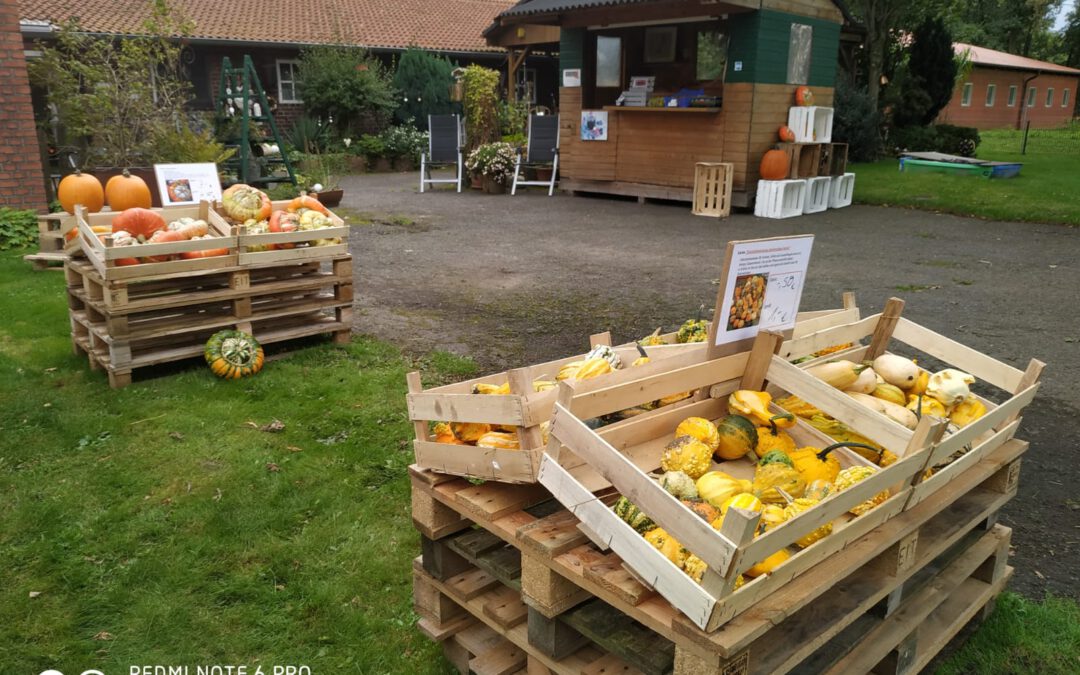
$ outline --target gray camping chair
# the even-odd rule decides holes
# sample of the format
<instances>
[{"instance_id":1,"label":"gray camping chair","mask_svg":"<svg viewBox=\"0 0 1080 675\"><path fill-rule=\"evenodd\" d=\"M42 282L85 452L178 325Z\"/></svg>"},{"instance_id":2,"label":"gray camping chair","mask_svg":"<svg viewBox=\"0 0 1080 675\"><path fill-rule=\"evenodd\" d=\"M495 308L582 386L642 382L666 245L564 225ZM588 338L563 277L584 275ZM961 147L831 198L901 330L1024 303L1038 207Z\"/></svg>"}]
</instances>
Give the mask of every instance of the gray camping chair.
<instances>
[{"instance_id":1,"label":"gray camping chair","mask_svg":"<svg viewBox=\"0 0 1080 675\"><path fill-rule=\"evenodd\" d=\"M459 115L451 115L429 115L429 147L427 152L421 154L420 179L420 192L424 193L426 184L456 183L457 192L461 193L464 172L462 148L464 144L463 131ZM432 179L431 174L432 165L439 166L456 166L456 177L451 179Z\"/></svg>"},{"instance_id":2,"label":"gray camping chair","mask_svg":"<svg viewBox=\"0 0 1080 675\"><path fill-rule=\"evenodd\" d=\"M547 186L549 197L553 194L558 171L559 151L559 115L530 115L529 121L527 150L524 154L519 146L511 195L516 194L517 186ZM524 160L525 165L534 167L550 165L552 172L549 180L526 181L520 179Z\"/></svg>"}]
</instances>

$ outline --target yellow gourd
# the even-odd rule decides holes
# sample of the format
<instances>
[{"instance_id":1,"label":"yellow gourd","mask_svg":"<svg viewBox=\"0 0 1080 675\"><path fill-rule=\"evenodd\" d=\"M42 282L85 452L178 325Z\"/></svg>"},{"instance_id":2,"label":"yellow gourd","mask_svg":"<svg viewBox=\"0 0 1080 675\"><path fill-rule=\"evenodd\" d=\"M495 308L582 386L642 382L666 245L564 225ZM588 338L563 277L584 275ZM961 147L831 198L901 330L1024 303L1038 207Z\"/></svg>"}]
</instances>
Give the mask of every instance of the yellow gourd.
<instances>
[{"instance_id":1,"label":"yellow gourd","mask_svg":"<svg viewBox=\"0 0 1080 675\"><path fill-rule=\"evenodd\" d=\"M770 530L782 524L786 519L784 511L784 507L774 504L770 504L765 506L761 513L760 526L764 531Z\"/></svg>"},{"instance_id":2,"label":"yellow gourd","mask_svg":"<svg viewBox=\"0 0 1080 675\"><path fill-rule=\"evenodd\" d=\"M795 417L790 413L778 415L773 414L769 407L773 397L767 392L747 390L739 390L734 392L729 396L728 403L729 411L736 412L751 418L757 425L766 426L774 424L780 428L789 428L795 425Z\"/></svg>"},{"instance_id":3,"label":"yellow gourd","mask_svg":"<svg viewBox=\"0 0 1080 675\"><path fill-rule=\"evenodd\" d=\"M725 516L729 508L733 507L745 510L761 512L764 508L764 504L758 497L753 494L748 492L744 492L733 496L727 499L720 507L721 519ZM715 520L713 526L717 528Z\"/></svg>"},{"instance_id":4,"label":"yellow gourd","mask_svg":"<svg viewBox=\"0 0 1080 675\"><path fill-rule=\"evenodd\" d=\"M987 410L985 405L975 395L969 395L965 400L960 403L953 409L949 415L950 421L961 427L968 425L986 414Z\"/></svg>"},{"instance_id":5,"label":"yellow gourd","mask_svg":"<svg viewBox=\"0 0 1080 675\"><path fill-rule=\"evenodd\" d=\"M781 495L778 489L782 490L792 497L801 497L805 491L806 481L794 467L778 462L773 462L756 468L753 483L753 489L763 502L786 504L786 499Z\"/></svg>"},{"instance_id":6,"label":"yellow gourd","mask_svg":"<svg viewBox=\"0 0 1080 675\"><path fill-rule=\"evenodd\" d=\"M927 396L909 395L906 407L920 416L926 414L943 418L948 417L948 413L944 405L936 399Z\"/></svg>"},{"instance_id":7,"label":"yellow gourd","mask_svg":"<svg viewBox=\"0 0 1080 675\"><path fill-rule=\"evenodd\" d=\"M834 491L840 492L874 475L876 471L872 468L867 466L853 466L841 471L834 483ZM849 512L857 516L867 512L888 499L890 495L887 489L849 509Z\"/></svg>"},{"instance_id":8,"label":"yellow gourd","mask_svg":"<svg viewBox=\"0 0 1080 675\"><path fill-rule=\"evenodd\" d=\"M708 471L712 463L712 450L705 444L693 437L685 435L678 437L667 445L661 457L661 467L665 472L672 471L682 471L695 481Z\"/></svg>"},{"instance_id":9,"label":"yellow gourd","mask_svg":"<svg viewBox=\"0 0 1080 675\"><path fill-rule=\"evenodd\" d=\"M788 455L797 448L794 439L787 433L779 429L774 421L768 425L757 427L757 435L758 441L755 449L755 453L758 457L762 457L769 452L773 450L779 450Z\"/></svg>"},{"instance_id":10,"label":"yellow gourd","mask_svg":"<svg viewBox=\"0 0 1080 675\"><path fill-rule=\"evenodd\" d=\"M818 499L799 498L784 507L783 514L785 521L792 519L818 504ZM805 548L827 536L832 532L833 526L831 521L825 524L797 540L796 543L800 548Z\"/></svg>"},{"instance_id":11,"label":"yellow gourd","mask_svg":"<svg viewBox=\"0 0 1080 675\"><path fill-rule=\"evenodd\" d=\"M465 443L456 437L449 424L445 422L441 422L434 425L433 431L434 435L434 442L459 445L465 445Z\"/></svg>"},{"instance_id":12,"label":"yellow gourd","mask_svg":"<svg viewBox=\"0 0 1080 675\"><path fill-rule=\"evenodd\" d=\"M491 431L478 438L476 442L477 447L483 447L495 449L514 450L520 450L520 446L518 437L516 433L511 432Z\"/></svg>"},{"instance_id":13,"label":"yellow gourd","mask_svg":"<svg viewBox=\"0 0 1080 675\"><path fill-rule=\"evenodd\" d=\"M689 417L680 422L675 431L675 436L690 436L698 440L709 447L710 452L715 452L720 444L720 437L716 425L707 419L699 417Z\"/></svg>"},{"instance_id":14,"label":"yellow gourd","mask_svg":"<svg viewBox=\"0 0 1080 675\"><path fill-rule=\"evenodd\" d=\"M668 559L673 563L680 568L684 568L689 552L684 548L662 528L655 528L644 535L645 539Z\"/></svg>"},{"instance_id":15,"label":"yellow gourd","mask_svg":"<svg viewBox=\"0 0 1080 675\"><path fill-rule=\"evenodd\" d=\"M752 489L750 481L737 479L721 471L709 471L696 480L696 487L699 497L719 509L727 500L736 495Z\"/></svg>"},{"instance_id":16,"label":"yellow gourd","mask_svg":"<svg viewBox=\"0 0 1080 675\"><path fill-rule=\"evenodd\" d=\"M491 431L491 425L484 423L452 422L450 427L454 435L459 439L467 443L474 443L487 433Z\"/></svg>"},{"instance_id":17,"label":"yellow gourd","mask_svg":"<svg viewBox=\"0 0 1080 675\"><path fill-rule=\"evenodd\" d=\"M700 583L707 568L705 562L693 554L690 554L685 561L684 568L685 573L691 577L695 582Z\"/></svg>"},{"instance_id":18,"label":"yellow gourd","mask_svg":"<svg viewBox=\"0 0 1080 675\"><path fill-rule=\"evenodd\" d=\"M772 573L777 568L790 558L790 553L785 549L781 549L748 569L743 573L748 577L754 578Z\"/></svg>"},{"instance_id":19,"label":"yellow gourd","mask_svg":"<svg viewBox=\"0 0 1080 675\"><path fill-rule=\"evenodd\" d=\"M823 412L815 406L796 396L792 395L776 401L777 405L789 412L805 419L809 419L817 415L823 415Z\"/></svg>"}]
</instances>

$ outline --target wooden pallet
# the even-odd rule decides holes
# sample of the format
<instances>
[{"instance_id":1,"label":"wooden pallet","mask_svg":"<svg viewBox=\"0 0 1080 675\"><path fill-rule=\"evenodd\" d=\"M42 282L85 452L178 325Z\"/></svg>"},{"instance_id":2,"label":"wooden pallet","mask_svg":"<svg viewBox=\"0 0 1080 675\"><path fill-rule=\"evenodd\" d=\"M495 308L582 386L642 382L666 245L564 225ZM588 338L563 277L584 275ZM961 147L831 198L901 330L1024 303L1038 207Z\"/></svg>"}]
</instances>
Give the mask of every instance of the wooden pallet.
<instances>
[{"instance_id":1,"label":"wooden pallet","mask_svg":"<svg viewBox=\"0 0 1080 675\"><path fill-rule=\"evenodd\" d=\"M957 478L948 490L939 491L915 507L874 528L840 550L833 550L799 580L764 578L747 585L731 597L748 606L718 632L706 633L685 617L676 608L628 569L617 553L601 550L579 529L580 521L565 509L552 507L543 489L491 483L475 486L466 481L411 467L414 523L424 536L424 555L434 560L446 547L435 543L475 524L521 551L521 585L525 603L547 617L554 617L596 596L694 656L715 661L731 659L768 634L777 622L813 604L820 596L863 568L910 566L912 541L922 555L942 551L980 523L992 521L993 516L1016 492L1019 459L1028 445L1014 438Z\"/></svg>"},{"instance_id":2,"label":"wooden pallet","mask_svg":"<svg viewBox=\"0 0 1080 675\"><path fill-rule=\"evenodd\" d=\"M132 280L107 280L87 261L71 260L66 264L67 287L74 353L87 356L92 369L106 369L112 387L128 385L135 369L201 356L206 340L218 330L233 328L252 333L260 342L266 344L332 332L339 343L349 340L353 296L351 256L345 255L324 264L318 261L264 267L255 269L238 267L181 274L172 279Z\"/></svg>"},{"instance_id":3,"label":"wooden pallet","mask_svg":"<svg viewBox=\"0 0 1080 675\"><path fill-rule=\"evenodd\" d=\"M911 510L824 562L800 581L792 582L714 634L704 634L624 568L617 557L588 544L571 515L548 502L509 514L508 485L457 489L459 511L445 509L471 525L460 510L475 516L478 505L501 517L487 523L493 530L473 529L438 540L423 538L422 570L433 579L463 578L489 592L490 603L480 609L490 618L514 625L526 623L530 648L557 660L594 641L582 637L608 638L600 647L647 672L662 672L667 665L661 656L668 653L677 673L720 672L747 673L820 672L867 672L844 665L855 659L876 665L896 649L911 649L911 629L930 613L971 616L1004 586L1009 530L995 525L997 512L1009 497L1011 467L990 463L971 478L976 480L996 465L998 470L925 522L916 522L923 514ZM430 584L417 583L416 593L427 598L418 612L430 621L451 625L462 616L453 599L431 594ZM587 636L590 614L598 616L591 624L635 625L638 636L620 653L619 638L598 630ZM930 659L948 640L935 637L932 645L921 648L920 659ZM413 471L414 495L425 495L422 478L435 476L429 472ZM951 596L954 588L963 586L964 605ZM463 481L451 480L433 486L442 489ZM528 613L518 604L518 582ZM632 648L641 642L654 645L646 650ZM674 645L674 651L664 651L663 644ZM948 567L962 557L961 567ZM940 504L922 507L927 513Z\"/></svg>"},{"instance_id":4,"label":"wooden pallet","mask_svg":"<svg viewBox=\"0 0 1080 675\"><path fill-rule=\"evenodd\" d=\"M424 390L419 372L410 373L407 378L409 393L407 400L410 419L414 427L414 449L416 462L419 466L448 474L511 483L535 483L543 449L540 425L550 419L557 394L555 390L533 393L532 382L537 379L554 379L561 365L584 358L583 354ZM705 343L675 344L675 332L659 336L666 344L646 348L652 362L632 369L625 367L610 374L579 382L576 390L579 395L602 391L619 383L652 375L670 372L705 361L707 349ZM520 450L504 450L436 442L428 429L431 421L487 423L517 427ZM800 313L794 334L797 338L859 320L859 311L852 294L844 293L844 308ZM510 383L511 394L504 396L475 395L471 392L476 384L502 385ZM625 364L632 363L640 354L632 343L613 348ZM590 345L611 344L610 332L591 336Z\"/></svg>"}]
</instances>

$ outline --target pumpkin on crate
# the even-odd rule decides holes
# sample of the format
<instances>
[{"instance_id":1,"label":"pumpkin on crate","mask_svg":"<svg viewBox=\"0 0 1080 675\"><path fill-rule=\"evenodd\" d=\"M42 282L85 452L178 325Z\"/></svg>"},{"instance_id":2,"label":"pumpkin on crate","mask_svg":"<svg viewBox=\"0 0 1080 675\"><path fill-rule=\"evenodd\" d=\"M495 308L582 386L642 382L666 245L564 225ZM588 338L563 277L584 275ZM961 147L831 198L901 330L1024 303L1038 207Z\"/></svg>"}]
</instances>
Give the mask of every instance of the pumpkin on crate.
<instances>
[{"instance_id":1,"label":"pumpkin on crate","mask_svg":"<svg viewBox=\"0 0 1080 675\"><path fill-rule=\"evenodd\" d=\"M101 211L105 203L105 192L99 180L94 176L76 171L61 180L57 188L57 198L66 212L74 214L76 205L82 204L90 214Z\"/></svg>"},{"instance_id":2,"label":"pumpkin on crate","mask_svg":"<svg viewBox=\"0 0 1080 675\"><path fill-rule=\"evenodd\" d=\"M759 175L764 180L783 180L788 177L790 170L790 159L787 153L777 148L773 148L764 153L759 168Z\"/></svg>"},{"instance_id":3,"label":"pumpkin on crate","mask_svg":"<svg viewBox=\"0 0 1080 675\"><path fill-rule=\"evenodd\" d=\"M260 371L264 362L264 351L258 341L250 334L236 330L224 330L215 334L207 341L204 351L204 356L213 373L222 379L237 379L254 375Z\"/></svg>"},{"instance_id":4,"label":"pumpkin on crate","mask_svg":"<svg viewBox=\"0 0 1080 675\"><path fill-rule=\"evenodd\" d=\"M226 216L238 223L243 223L248 220L262 221L271 217L272 205L269 198L264 192L246 184L239 183L231 186L222 192L222 208Z\"/></svg>"},{"instance_id":5,"label":"pumpkin on crate","mask_svg":"<svg viewBox=\"0 0 1080 675\"><path fill-rule=\"evenodd\" d=\"M812 90L807 86L800 86L796 88L794 93L796 105L806 107L814 105L814 96Z\"/></svg>"},{"instance_id":6,"label":"pumpkin on crate","mask_svg":"<svg viewBox=\"0 0 1080 675\"><path fill-rule=\"evenodd\" d=\"M139 243L146 243L158 232L166 229L166 224L163 218L157 213L151 210L139 207L135 207L123 211L112 220L112 232L126 232Z\"/></svg>"},{"instance_id":7,"label":"pumpkin on crate","mask_svg":"<svg viewBox=\"0 0 1080 675\"><path fill-rule=\"evenodd\" d=\"M104 192L106 200L110 208L115 211L121 211L135 207L148 208L152 207L152 197L150 189L142 178L133 175L126 169L120 174L109 178L105 185Z\"/></svg>"},{"instance_id":8,"label":"pumpkin on crate","mask_svg":"<svg viewBox=\"0 0 1080 675\"><path fill-rule=\"evenodd\" d=\"M795 135L793 131L786 125L779 126L778 135L780 142L786 142L790 143L795 141Z\"/></svg>"}]
</instances>

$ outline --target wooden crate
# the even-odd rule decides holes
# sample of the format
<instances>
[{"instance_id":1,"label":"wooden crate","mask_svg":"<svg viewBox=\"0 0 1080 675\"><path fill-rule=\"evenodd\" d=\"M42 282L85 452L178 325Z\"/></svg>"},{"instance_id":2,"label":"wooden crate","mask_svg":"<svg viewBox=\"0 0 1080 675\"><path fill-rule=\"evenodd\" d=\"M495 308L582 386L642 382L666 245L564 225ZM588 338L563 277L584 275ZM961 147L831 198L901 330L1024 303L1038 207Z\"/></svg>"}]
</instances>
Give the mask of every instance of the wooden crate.
<instances>
[{"instance_id":1,"label":"wooden crate","mask_svg":"<svg viewBox=\"0 0 1080 675\"><path fill-rule=\"evenodd\" d=\"M703 629L714 629L748 606L761 590L803 573L826 555L923 500L1013 436L1016 429L1015 417L1034 394L1037 384L1021 386L1022 392L974 423L940 441L946 425L926 415L914 432L860 405L774 354L780 339L762 333L751 352L688 367L673 373L649 376L596 393L575 396L572 383L564 383L553 415L552 442L542 460L538 479L562 502L572 507L592 539L611 546L624 561ZM727 394L739 388L759 389L766 379L782 390L794 393L898 455L898 460L866 480L755 539L759 514L730 511L719 534L646 475L659 466L659 457L680 420L692 415L715 419L725 414ZM611 484L686 547L710 566L701 585L695 583L621 520L593 493ZM677 410L629 423L605 436L591 429L580 420L631 404L643 392L661 397L678 387L711 387L711 398ZM740 573L784 547L794 554L762 583L760 578L736 591L734 587ZM793 542L827 522L835 523L832 535L808 548L797 551ZM847 510L887 488L891 498L864 515L851 520ZM924 481L924 472L967 445L973 451ZM746 460L720 464L721 469L738 477L753 471ZM877 344L887 342L885 321L872 333ZM807 337L802 345L821 344Z\"/></svg>"},{"instance_id":2,"label":"wooden crate","mask_svg":"<svg viewBox=\"0 0 1080 675\"><path fill-rule=\"evenodd\" d=\"M695 166L695 177L692 213L698 215L725 218L730 215L734 165L730 163L714 163L698 162Z\"/></svg>"},{"instance_id":3,"label":"wooden crate","mask_svg":"<svg viewBox=\"0 0 1080 675\"><path fill-rule=\"evenodd\" d=\"M848 153L849 147L847 143L830 143L829 163L826 172L820 175L840 176L844 175L847 169Z\"/></svg>"},{"instance_id":4,"label":"wooden crate","mask_svg":"<svg viewBox=\"0 0 1080 675\"><path fill-rule=\"evenodd\" d=\"M418 466L448 474L513 483L535 483L543 444L539 425L549 420L556 396L555 390L533 393L532 382L536 379L553 379L562 365L583 358L584 354L429 389L423 389L419 371L407 376L409 417L415 428L414 452ZM704 343L676 344L673 332L659 336L666 344L646 348L653 362L630 369L625 367L613 373L579 382L577 392L582 393L601 389L629 379L673 370L704 361L707 349ZM518 428L520 450L504 450L435 442L429 430L429 421L472 422L514 426ZM801 336L858 320L859 312L853 294L845 293L843 309L800 312L793 336ZM478 384L500 385L510 383L511 396L473 395L473 387ZM640 355L632 343L614 347L625 365L631 363ZM611 344L610 333L592 335L590 344Z\"/></svg>"},{"instance_id":5,"label":"wooden crate","mask_svg":"<svg viewBox=\"0 0 1080 675\"><path fill-rule=\"evenodd\" d=\"M994 527L998 510L1015 492L1016 483L1007 479L1027 445L1014 439L959 479L952 491L943 491L918 507L900 515L820 563L800 581L786 583L720 630L707 634L685 619L671 604L631 573L616 553L601 551L584 536L574 515L548 502L527 506L546 497L542 491L499 484L472 485L463 480L413 468L414 518L425 518L428 508L415 509L418 494L433 500L443 516L417 525L428 533L453 517L484 529L466 531L467 544L459 545L451 534L442 543L424 539L424 566L433 577L455 575L477 565L452 551L470 550L476 558L506 559L503 551L516 546L520 551L520 570L508 575L519 581L532 632L541 636L529 645L543 651L560 625L542 621L535 614L556 620L599 599L675 646L675 672L688 675L707 672L819 672L800 670L797 665L813 657L818 665L856 653L867 659L867 650L888 651L910 640L909 631L895 627L902 618L910 625L912 611L940 615L936 608L950 591L940 583L926 584L931 563L949 561L981 541L981 552L968 555L968 565L993 550L994 564L980 566L979 594L991 583L995 595L1003 585L1004 560L1007 556L1007 530ZM428 601L434 609L420 616L456 617L442 605ZM971 615L979 609L973 601L961 606L951 601L948 609ZM557 636L573 649L574 634L564 629ZM934 655L947 639L923 650L921 658ZM505 583L506 574L492 573L488 564L481 563L488 575ZM970 574L954 569L948 585ZM530 496L514 500L513 491L534 490ZM966 599L974 582L964 580ZM893 637L881 638L885 625ZM989 530L997 544L984 539ZM934 588L928 598L922 588Z\"/></svg>"},{"instance_id":6,"label":"wooden crate","mask_svg":"<svg viewBox=\"0 0 1080 675\"><path fill-rule=\"evenodd\" d=\"M237 266L236 239L227 229L216 226L210 216L211 210L208 201L199 205L150 209L162 216L166 223L182 217L198 218L208 222L209 232L215 238L164 243L142 244L137 247L114 246L110 235L101 240L93 230L94 226L109 225L118 214L112 211L89 214L81 206L77 206L75 217L79 233L79 243L85 255L103 280L108 281L131 280L145 280L170 277L187 273L223 269ZM161 262L148 262L131 265L117 265L117 261L125 258L173 255L188 252L197 252L223 248L229 251L227 255L185 260L172 260Z\"/></svg>"},{"instance_id":7,"label":"wooden crate","mask_svg":"<svg viewBox=\"0 0 1080 675\"><path fill-rule=\"evenodd\" d=\"M240 266L275 264L315 259L326 259L348 254L348 242L349 228L339 216L330 211L329 215L334 227L306 231L251 233L241 224L234 224L224 216L219 203L209 214L210 220L216 227L236 237L237 259ZM291 200L272 201L273 211L284 210ZM338 239L338 243L321 245L316 242Z\"/></svg>"},{"instance_id":8,"label":"wooden crate","mask_svg":"<svg viewBox=\"0 0 1080 675\"><path fill-rule=\"evenodd\" d=\"M816 177L823 174L819 173L822 161L822 152L823 144L819 142L798 142L796 143L780 143L778 147L787 154L789 161L789 172L787 178L792 180Z\"/></svg>"},{"instance_id":9,"label":"wooden crate","mask_svg":"<svg viewBox=\"0 0 1080 675\"><path fill-rule=\"evenodd\" d=\"M869 409L817 379L801 377L784 361L810 355L827 345L854 343L854 347L825 358L844 358L855 361L870 360L882 354L895 352L905 356L918 356L923 363L931 359L969 373L978 380L973 390L987 408L987 414L957 431L947 430L928 456L927 467L935 468L935 475L925 480L917 480L906 506L911 507L948 483L1016 434L1024 407L1035 398L1045 364L1033 358L1022 371L901 317L904 301L894 298L889 300L883 312L850 324L831 328L785 342L780 349L769 378L772 385L796 395L828 401L830 415L890 450L900 453L912 442L913 432L879 414L866 415ZM945 466L945 461L962 452L962 456ZM816 360L799 364L804 368L812 366ZM986 396L1002 399L997 404Z\"/></svg>"},{"instance_id":10,"label":"wooden crate","mask_svg":"<svg viewBox=\"0 0 1080 675\"><path fill-rule=\"evenodd\" d=\"M333 332L336 341L346 341L350 335L353 293L351 256L344 256L328 263L317 261L269 266L255 269L238 267L190 272L145 280L107 280L88 260L72 259L65 266L73 344L76 354L87 356L92 369L106 369L111 386L120 387L130 383L132 370L201 356L207 339L217 331L231 327L251 333L264 344Z\"/></svg>"}]
</instances>

